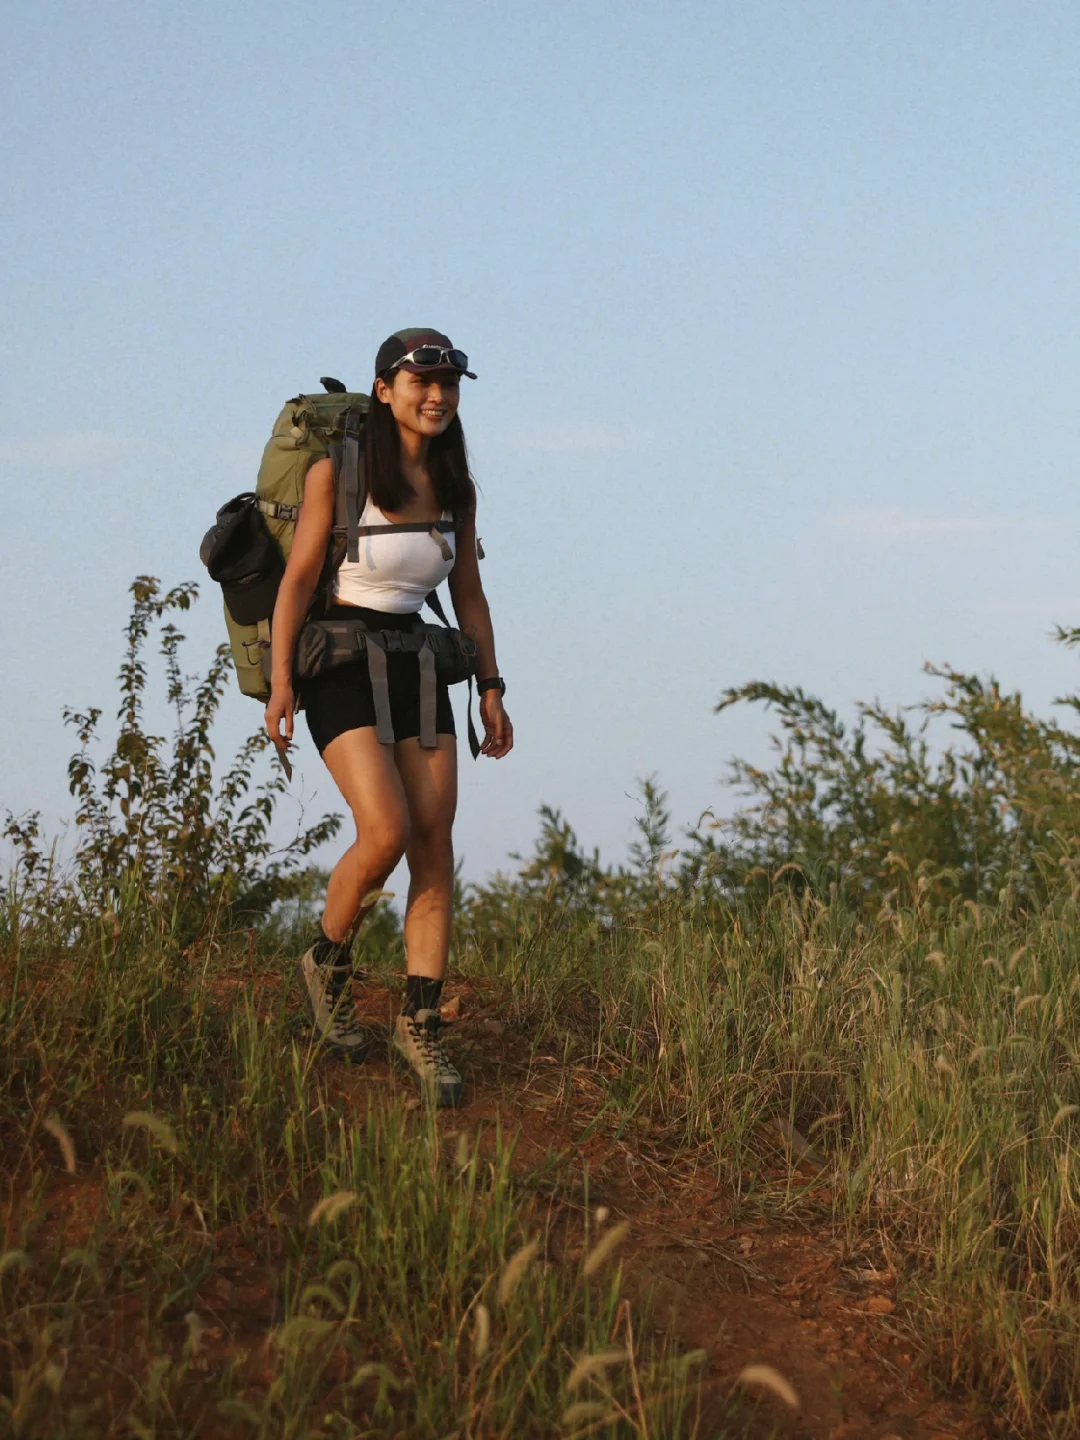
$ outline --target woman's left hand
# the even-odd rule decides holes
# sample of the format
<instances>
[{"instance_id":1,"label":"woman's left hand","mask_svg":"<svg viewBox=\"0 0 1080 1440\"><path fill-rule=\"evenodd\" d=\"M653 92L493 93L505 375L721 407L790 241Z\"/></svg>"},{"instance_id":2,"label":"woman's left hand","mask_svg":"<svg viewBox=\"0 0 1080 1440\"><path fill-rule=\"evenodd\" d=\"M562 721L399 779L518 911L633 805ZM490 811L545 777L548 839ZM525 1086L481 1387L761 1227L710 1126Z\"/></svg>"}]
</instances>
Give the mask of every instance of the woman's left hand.
<instances>
[{"instance_id":1,"label":"woman's left hand","mask_svg":"<svg viewBox=\"0 0 1080 1440\"><path fill-rule=\"evenodd\" d=\"M513 748L513 727L504 706L502 694L496 689L485 690L480 699L480 713L485 733L485 737L481 745L481 754L494 758L502 758Z\"/></svg>"}]
</instances>

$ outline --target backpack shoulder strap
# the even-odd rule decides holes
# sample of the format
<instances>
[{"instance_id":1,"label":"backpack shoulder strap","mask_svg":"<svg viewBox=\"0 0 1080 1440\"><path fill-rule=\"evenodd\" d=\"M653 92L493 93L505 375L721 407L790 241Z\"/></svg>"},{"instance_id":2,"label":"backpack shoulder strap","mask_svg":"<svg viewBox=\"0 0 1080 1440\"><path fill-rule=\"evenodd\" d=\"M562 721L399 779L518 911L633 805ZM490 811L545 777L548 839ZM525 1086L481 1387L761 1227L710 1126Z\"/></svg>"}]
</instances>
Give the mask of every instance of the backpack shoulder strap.
<instances>
[{"instance_id":1,"label":"backpack shoulder strap","mask_svg":"<svg viewBox=\"0 0 1080 1440\"><path fill-rule=\"evenodd\" d=\"M444 608L442 604L440 596L436 590L432 590L425 598L425 602L445 627L451 628Z\"/></svg>"},{"instance_id":2,"label":"backpack shoulder strap","mask_svg":"<svg viewBox=\"0 0 1080 1440\"><path fill-rule=\"evenodd\" d=\"M346 552L348 560L355 563L359 560L359 518L366 500L366 483L364 473L364 457L361 445L365 412L355 405L344 412L342 433L331 438L327 449L332 466L335 499L334 532L346 538Z\"/></svg>"},{"instance_id":3,"label":"backpack shoulder strap","mask_svg":"<svg viewBox=\"0 0 1080 1440\"><path fill-rule=\"evenodd\" d=\"M359 407L351 407L345 412L341 465L341 484L334 486L339 502L343 506L348 560L355 564L359 559L359 518L363 508L362 493L366 500L366 484L364 478L364 458L361 450L364 416Z\"/></svg>"},{"instance_id":4,"label":"backpack shoulder strap","mask_svg":"<svg viewBox=\"0 0 1080 1440\"><path fill-rule=\"evenodd\" d=\"M447 522L441 520L431 527L430 533L440 546L444 559L449 560L453 558L453 553L445 539L445 533L456 533L461 520L456 512L451 512L451 520ZM425 596L425 602L445 627L452 628L448 619L437 590L434 589Z\"/></svg>"}]
</instances>

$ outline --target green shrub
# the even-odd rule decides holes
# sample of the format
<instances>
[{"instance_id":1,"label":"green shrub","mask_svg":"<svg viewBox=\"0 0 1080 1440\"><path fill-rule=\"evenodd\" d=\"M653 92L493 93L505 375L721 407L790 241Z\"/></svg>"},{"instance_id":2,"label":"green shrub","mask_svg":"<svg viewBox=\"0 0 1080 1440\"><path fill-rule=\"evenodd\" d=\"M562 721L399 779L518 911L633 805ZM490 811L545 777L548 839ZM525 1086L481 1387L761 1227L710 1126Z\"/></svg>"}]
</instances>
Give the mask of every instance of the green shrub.
<instances>
[{"instance_id":1,"label":"green shrub","mask_svg":"<svg viewBox=\"0 0 1080 1440\"><path fill-rule=\"evenodd\" d=\"M946 686L942 697L893 713L876 704L859 706L857 723L848 729L824 703L798 689L757 682L725 691L717 711L748 701L776 710L782 733L774 742L779 758L770 769L735 760L730 777L749 799L747 807L716 830L699 836L694 872L729 891L765 893L780 877L871 913L913 905L928 913L963 898L1026 912L1075 887L1080 867L1080 736L1057 723L1030 715L1018 693L1003 692L998 683L951 669L927 667ZM931 724L939 716L963 738L935 748Z\"/></svg>"},{"instance_id":2,"label":"green shrub","mask_svg":"<svg viewBox=\"0 0 1080 1440\"><path fill-rule=\"evenodd\" d=\"M212 731L232 674L228 645L220 646L206 675L194 681L185 676L181 663L183 637L170 617L189 608L198 588L187 583L162 594L157 580L142 576L132 584L133 602L120 678L119 730L111 753L95 760L101 708L65 712L65 719L76 731L79 747L68 766L69 787L76 803L77 843L72 865L62 872L43 848L38 817L7 817L4 834L17 846L19 860L12 879L22 908L43 916L63 914L71 924L108 915L112 925L152 929L184 945L211 926L227 928L264 919L279 902L297 894L304 883L305 858L339 829L340 817L328 815L281 845L271 837L271 822L287 781L280 771L259 779L259 765L271 742L262 726L247 739L222 774L215 773ZM150 733L145 722L148 677L146 649L157 627L166 699L175 720L170 738Z\"/></svg>"}]
</instances>

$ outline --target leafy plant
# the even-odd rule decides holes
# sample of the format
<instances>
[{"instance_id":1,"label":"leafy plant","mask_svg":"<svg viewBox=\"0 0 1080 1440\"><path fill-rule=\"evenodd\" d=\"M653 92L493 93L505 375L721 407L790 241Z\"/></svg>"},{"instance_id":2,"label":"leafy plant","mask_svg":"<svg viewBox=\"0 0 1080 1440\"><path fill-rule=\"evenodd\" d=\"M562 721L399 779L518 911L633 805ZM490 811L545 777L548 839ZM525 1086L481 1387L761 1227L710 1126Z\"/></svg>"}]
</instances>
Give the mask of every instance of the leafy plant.
<instances>
[{"instance_id":1,"label":"leafy plant","mask_svg":"<svg viewBox=\"0 0 1080 1440\"><path fill-rule=\"evenodd\" d=\"M800 689L755 682L725 691L716 711L741 703L761 704L776 711L780 722L776 763L766 770L736 759L730 776L751 802L733 818L698 837L693 869L730 893L767 889L779 877L824 896L835 892L864 911L912 905L931 910L965 899L1027 910L1075 884L1080 856L1080 736L1057 723L1028 713L1019 694L1004 692L993 677L987 680L946 667L926 667L946 687L942 696L893 713L878 704L860 704L856 723L849 728L823 702ZM931 724L943 716L964 739L936 748Z\"/></svg>"},{"instance_id":2,"label":"leafy plant","mask_svg":"<svg viewBox=\"0 0 1080 1440\"><path fill-rule=\"evenodd\" d=\"M222 775L216 774L213 729L231 674L230 650L222 644L204 676L190 680L181 666L183 637L172 617L189 609L198 592L193 583L162 592L156 579L142 575L131 586L133 601L120 676L119 732L110 754L96 760L101 708L64 712L80 743L68 766L69 787L76 801L77 847L64 887L78 914L110 912L122 924L150 925L186 944L210 923L252 923L301 887L305 858L338 831L340 818L327 815L280 846L271 836L271 823L286 782L281 772L258 779L259 761L270 741L262 728L248 737ZM44 858L36 816L18 820L8 815L5 833L18 847L27 902L54 905L59 880ZM175 720L171 737L151 733L146 718L149 677L146 650L157 629L166 700Z\"/></svg>"}]
</instances>

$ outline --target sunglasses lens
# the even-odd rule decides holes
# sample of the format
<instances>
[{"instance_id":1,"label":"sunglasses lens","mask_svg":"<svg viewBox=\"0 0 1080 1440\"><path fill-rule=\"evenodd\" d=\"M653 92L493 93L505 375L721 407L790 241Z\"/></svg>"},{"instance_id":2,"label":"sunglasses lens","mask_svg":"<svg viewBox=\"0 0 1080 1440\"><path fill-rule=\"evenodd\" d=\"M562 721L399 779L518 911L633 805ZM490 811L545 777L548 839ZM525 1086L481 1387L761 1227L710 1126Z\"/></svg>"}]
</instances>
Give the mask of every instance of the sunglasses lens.
<instances>
[{"instance_id":1,"label":"sunglasses lens","mask_svg":"<svg viewBox=\"0 0 1080 1440\"><path fill-rule=\"evenodd\" d=\"M429 345L418 347L395 363L395 367L405 363L424 368L442 368L449 367L465 373L468 369L468 358L466 353L458 349L444 349L438 346Z\"/></svg>"}]
</instances>

